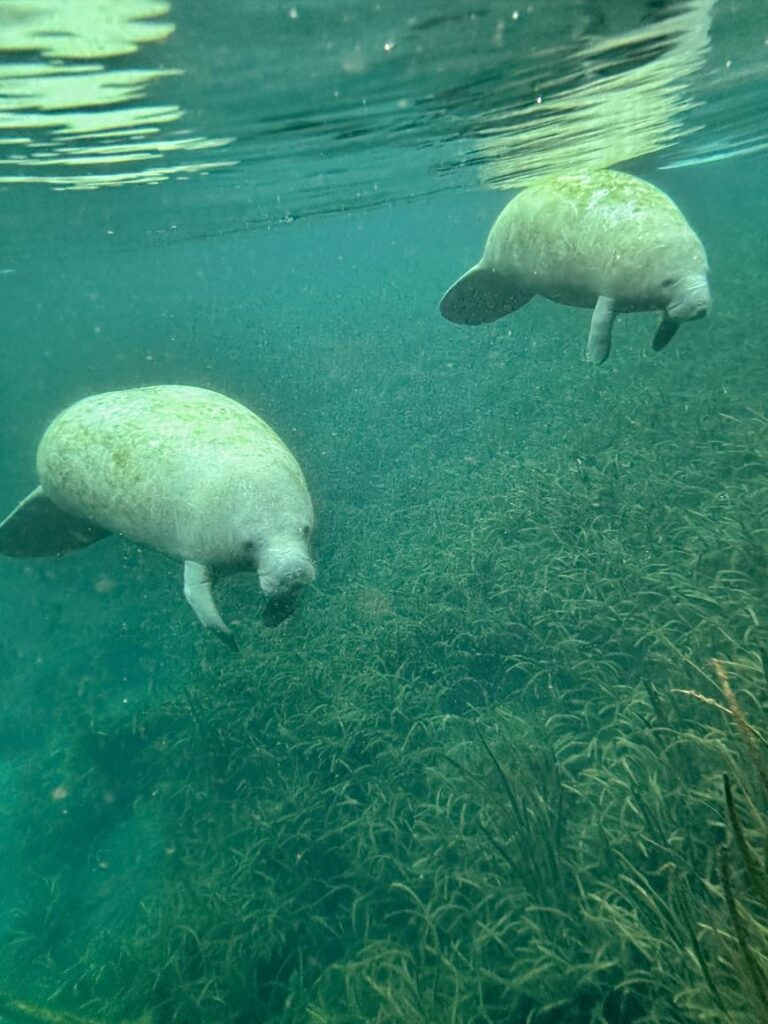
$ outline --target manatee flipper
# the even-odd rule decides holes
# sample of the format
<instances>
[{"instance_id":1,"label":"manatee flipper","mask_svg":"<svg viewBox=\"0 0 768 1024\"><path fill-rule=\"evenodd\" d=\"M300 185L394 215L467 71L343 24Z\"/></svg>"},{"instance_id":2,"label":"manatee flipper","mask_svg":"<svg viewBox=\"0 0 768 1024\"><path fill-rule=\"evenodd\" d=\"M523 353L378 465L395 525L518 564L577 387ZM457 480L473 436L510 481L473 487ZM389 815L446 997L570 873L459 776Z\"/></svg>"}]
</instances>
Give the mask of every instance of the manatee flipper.
<instances>
[{"instance_id":1,"label":"manatee flipper","mask_svg":"<svg viewBox=\"0 0 768 1024\"><path fill-rule=\"evenodd\" d=\"M184 593L185 597L203 626L214 631L232 650L237 650L237 644L233 635L221 617L214 600L212 589L213 576L208 566L187 559L184 563Z\"/></svg>"},{"instance_id":2,"label":"manatee flipper","mask_svg":"<svg viewBox=\"0 0 768 1024\"><path fill-rule=\"evenodd\" d=\"M669 316L664 315L655 334L652 345L654 351L660 351L670 342L676 333L679 327L679 321L671 319Z\"/></svg>"},{"instance_id":3,"label":"manatee flipper","mask_svg":"<svg viewBox=\"0 0 768 1024\"><path fill-rule=\"evenodd\" d=\"M0 553L13 557L39 557L56 555L85 547L109 535L108 531L84 519L66 512L53 503L38 485L0 524Z\"/></svg>"},{"instance_id":4,"label":"manatee flipper","mask_svg":"<svg viewBox=\"0 0 768 1024\"><path fill-rule=\"evenodd\" d=\"M520 308L532 298L532 293L514 289L509 280L493 271L477 265L468 271L454 283L441 299L439 310L443 317L455 323L473 325L494 321Z\"/></svg>"},{"instance_id":5,"label":"manatee flipper","mask_svg":"<svg viewBox=\"0 0 768 1024\"><path fill-rule=\"evenodd\" d=\"M588 361L597 364L603 363L609 357L611 346L611 332L616 313L613 300L601 294L598 298L593 312L586 349L586 357Z\"/></svg>"}]
</instances>

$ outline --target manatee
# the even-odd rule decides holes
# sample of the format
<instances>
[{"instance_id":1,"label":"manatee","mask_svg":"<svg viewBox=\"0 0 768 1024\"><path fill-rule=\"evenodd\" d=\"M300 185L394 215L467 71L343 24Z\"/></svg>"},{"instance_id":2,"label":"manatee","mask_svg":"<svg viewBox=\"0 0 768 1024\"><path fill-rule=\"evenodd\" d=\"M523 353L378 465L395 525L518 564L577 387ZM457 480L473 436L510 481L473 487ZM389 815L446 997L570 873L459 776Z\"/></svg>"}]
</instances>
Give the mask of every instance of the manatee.
<instances>
[{"instance_id":1,"label":"manatee","mask_svg":"<svg viewBox=\"0 0 768 1024\"><path fill-rule=\"evenodd\" d=\"M267 599L266 616L274 623L292 612L300 591L317 575L309 548L315 513L300 465L275 432L252 411L222 394L192 386L162 385L98 394L82 399L61 412L46 429L37 450L38 485L0 525L0 553L17 557L56 555L86 546L114 532L184 563L184 595L202 624L234 647L234 639L216 607L211 585L217 576L255 570Z\"/></svg>"},{"instance_id":2,"label":"manatee","mask_svg":"<svg viewBox=\"0 0 768 1024\"><path fill-rule=\"evenodd\" d=\"M490 230L481 260L454 283L441 300L440 311L451 322L473 325L490 322L517 310L537 294L564 305L594 308L585 355L591 362L601 363L609 356L613 321L618 312L662 310L664 314L653 341L653 350L660 350L672 339L681 322L704 317L710 308L707 258L703 245L673 201L660 189L627 173L605 170L550 176L524 189L508 203Z\"/></svg>"}]
</instances>

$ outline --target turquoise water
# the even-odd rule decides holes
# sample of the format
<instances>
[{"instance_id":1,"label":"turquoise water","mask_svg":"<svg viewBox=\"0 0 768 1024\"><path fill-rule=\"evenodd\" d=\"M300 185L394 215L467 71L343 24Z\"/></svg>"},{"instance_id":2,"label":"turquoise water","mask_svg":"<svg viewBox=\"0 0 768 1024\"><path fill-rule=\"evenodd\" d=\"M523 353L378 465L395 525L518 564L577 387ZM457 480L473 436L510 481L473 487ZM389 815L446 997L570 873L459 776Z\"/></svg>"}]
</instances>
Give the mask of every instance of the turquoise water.
<instances>
[{"instance_id":1,"label":"turquoise water","mask_svg":"<svg viewBox=\"0 0 768 1024\"><path fill-rule=\"evenodd\" d=\"M264 416L299 458L315 503L317 579L290 620L267 629L255 575L220 581L217 602L241 644L237 656L202 631L183 597L180 565L116 537L61 559L0 560L3 804L0 1007L10 1019L184 1022L605 1022L767 1021L768 903L765 871L768 600L766 361L766 19L760 3L587 3L375 5L326 4L180 3L17 2L0 5L0 46L8 57L0 98L3 341L0 383L0 477L7 512L35 485L34 449L54 414L86 394L153 383L192 383L229 394ZM538 300L492 325L462 329L438 316L442 292L475 260L508 192L544 171L618 165L661 186L680 206L710 253L713 311L652 354L656 313L619 316L610 361L597 368L582 360L590 313Z\"/></svg>"}]
</instances>

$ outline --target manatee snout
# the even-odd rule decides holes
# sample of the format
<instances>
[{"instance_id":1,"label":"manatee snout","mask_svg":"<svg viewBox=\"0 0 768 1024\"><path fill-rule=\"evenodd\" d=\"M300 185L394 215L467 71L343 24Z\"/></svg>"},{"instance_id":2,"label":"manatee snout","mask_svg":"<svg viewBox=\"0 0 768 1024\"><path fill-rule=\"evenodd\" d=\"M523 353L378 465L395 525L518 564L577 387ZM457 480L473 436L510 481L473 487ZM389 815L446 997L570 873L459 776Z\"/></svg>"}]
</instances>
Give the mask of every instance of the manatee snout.
<instances>
[{"instance_id":1,"label":"manatee snout","mask_svg":"<svg viewBox=\"0 0 768 1024\"><path fill-rule=\"evenodd\" d=\"M316 569L310 558L302 555L289 558L283 558L276 563L272 563L268 570L259 570L259 576L261 588L267 599L263 614L264 625L275 627L293 614L298 604L301 592L307 586L313 582L316 577Z\"/></svg>"},{"instance_id":2,"label":"manatee snout","mask_svg":"<svg viewBox=\"0 0 768 1024\"><path fill-rule=\"evenodd\" d=\"M261 588L266 597L270 599L279 598L296 593L313 582L316 577L316 569L310 558L304 555L299 556L285 556L275 561L271 561L267 566L259 568L259 577Z\"/></svg>"},{"instance_id":3,"label":"manatee snout","mask_svg":"<svg viewBox=\"0 0 768 1024\"><path fill-rule=\"evenodd\" d=\"M653 340L653 351L661 351L675 335L682 322L700 319L710 311L711 299L708 282L705 276L698 275L681 279L675 288L673 297L664 310L664 315Z\"/></svg>"},{"instance_id":4,"label":"manatee snout","mask_svg":"<svg viewBox=\"0 0 768 1024\"><path fill-rule=\"evenodd\" d=\"M316 571L314 565L308 560L301 565L293 568L283 573L278 582L278 593L285 593L294 592L303 588L313 582L316 576Z\"/></svg>"},{"instance_id":5,"label":"manatee snout","mask_svg":"<svg viewBox=\"0 0 768 1024\"><path fill-rule=\"evenodd\" d=\"M700 319L708 314L711 306L711 298L709 286L706 278L698 277L697 278L684 280L679 283L675 296L666 308L666 316L675 321L680 322Z\"/></svg>"}]
</instances>

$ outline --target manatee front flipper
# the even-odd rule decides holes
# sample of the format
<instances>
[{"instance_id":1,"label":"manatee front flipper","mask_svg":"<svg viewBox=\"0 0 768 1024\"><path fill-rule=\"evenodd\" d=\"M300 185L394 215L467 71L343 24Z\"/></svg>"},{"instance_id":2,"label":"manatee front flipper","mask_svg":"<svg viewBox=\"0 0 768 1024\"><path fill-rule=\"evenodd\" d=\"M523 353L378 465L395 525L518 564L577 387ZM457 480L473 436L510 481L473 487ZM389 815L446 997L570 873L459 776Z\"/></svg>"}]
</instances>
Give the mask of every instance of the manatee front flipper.
<instances>
[{"instance_id":1,"label":"manatee front flipper","mask_svg":"<svg viewBox=\"0 0 768 1024\"><path fill-rule=\"evenodd\" d=\"M586 357L588 361L597 364L603 363L609 357L611 345L611 332L616 313L613 300L601 294L598 298L593 312L586 349Z\"/></svg>"},{"instance_id":2,"label":"manatee front flipper","mask_svg":"<svg viewBox=\"0 0 768 1024\"><path fill-rule=\"evenodd\" d=\"M455 323L473 325L494 321L520 308L532 297L531 293L515 290L508 280L495 273L478 265L472 268L454 283L442 298L439 308L443 317Z\"/></svg>"},{"instance_id":3,"label":"manatee front flipper","mask_svg":"<svg viewBox=\"0 0 768 1024\"><path fill-rule=\"evenodd\" d=\"M219 613L214 600L212 589L213 578L210 569L206 566L188 559L184 564L184 593L185 597L204 627L215 631L221 640L234 650L238 650L236 641L230 630L224 622Z\"/></svg>"},{"instance_id":4,"label":"manatee front flipper","mask_svg":"<svg viewBox=\"0 0 768 1024\"><path fill-rule=\"evenodd\" d=\"M664 315L655 334L652 345L654 351L660 351L672 340L678 329L680 322Z\"/></svg>"},{"instance_id":5,"label":"manatee front flipper","mask_svg":"<svg viewBox=\"0 0 768 1024\"><path fill-rule=\"evenodd\" d=\"M86 520L63 511L44 494L41 486L32 491L0 525L0 554L16 557L52 556L85 547L109 535L108 531Z\"/></svg>"}]
</instances>

